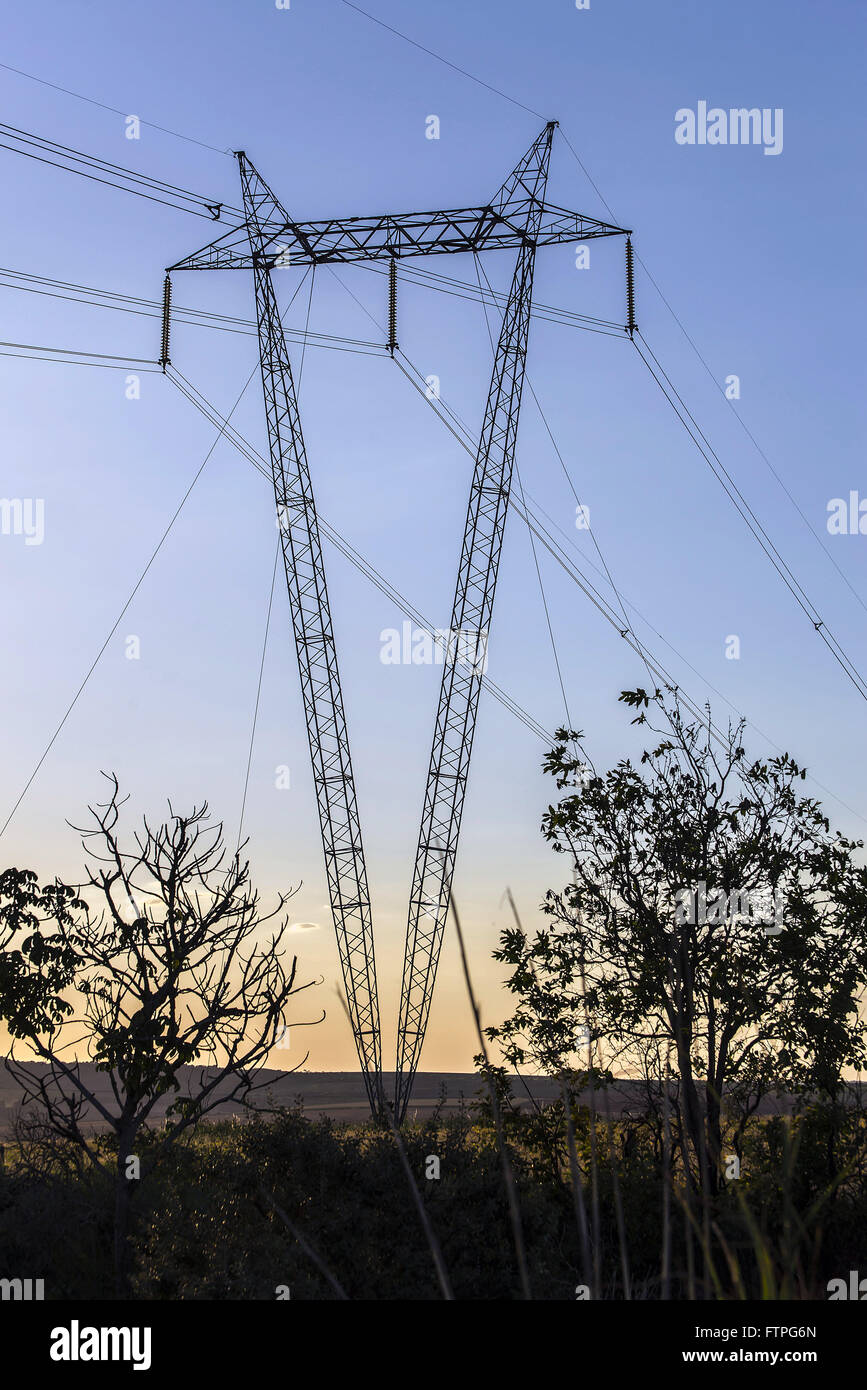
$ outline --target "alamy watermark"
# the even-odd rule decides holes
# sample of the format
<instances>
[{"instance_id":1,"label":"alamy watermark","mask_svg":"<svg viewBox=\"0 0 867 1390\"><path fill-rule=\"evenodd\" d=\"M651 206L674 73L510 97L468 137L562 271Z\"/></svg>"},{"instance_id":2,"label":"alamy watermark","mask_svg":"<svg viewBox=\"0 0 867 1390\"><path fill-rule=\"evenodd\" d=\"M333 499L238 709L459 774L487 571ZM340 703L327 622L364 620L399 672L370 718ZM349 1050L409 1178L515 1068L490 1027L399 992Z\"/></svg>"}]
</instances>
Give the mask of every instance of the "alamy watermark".
<instances>
[{"instance_id":1,"label":"alamy watermark","mask_svg":"<svg viewBox=\"0 0 867 1390\"><path fill-rule=\"evenodd\" d=\"M44 1301L44 1279L20 1278L0 1278L0 1301Z\"/></svg>"},{"instance_id":2,"label":"alamy watermark","mask_svg":"<svg viewBox=\"0 0 867 1390\"><path fill-rule=\"evenodd\" d=\"M708 108L707 101L699 100L696 109L680 108L675 113L675 141L682 145L762 145L764 155L779 155L783 149L783 108Z\"/></svg>"},{"instance_id":3,"label":"alamy watermark","mask_svg":"<svg viewBox=\"0 0 867 1390\"><path fill-rule=\"evenodd\" d=\"M41 545L44 539L44 514L45 504L43 498L0 498L0 533L4 536L23 536L25 545Z\"/></svg>"},{"instance_id":4,"label":"alamy watermark","mask_svg":"<svg viewBox=\"0 0 867 1390\"><path fill-rule=\"evenodd\" d=\"M764 935L777 936L783 931L784 923L785 896L769 887L749 890L737 888L729 892L720 889L709 894L705 881L676 890L674 905L675 923L679 925L733 925L739 921L763 926Z\"/></svg>"},{"instance_id":5,"label":"alamy watermark","mask_svg":"<svg viewBox=\"0 0 867 1390\"><path fill-rule=\"evenodd\" d=\"M110 1326L82 1326L77 1319L72 1319L68 1327L62 1325L52 1328L49 1355L51 1360L57 1362L81 1361L86 1362L131 1362L134 1371L147 1370L151 1367L151 1353L152 1331L150 1327Z\"/></svg>"},{"instance_id":6,"label":"alamy watermark","mask_svg":"<svg viewBox=\"0 0 867 1390\"><path fill-rule=\"evenodd\" d=\"M867 497L862 498L857 490L849 490L848 499L840 498L831 498L826 505L828 514L826 525L828 533L834 535L867 535Z\"/></svg>"},{"instance_id":7,"label":"alamy watermark","mask_svg":"<svg viewBox=\"0 0 867 1390\"><path fill-rule=\"evenodd\" d=\"M849 1270L848 1275L848 1280L839 1277L830 1279L826 1285L829 1301L849 1300L854 1301L867 1301L867 1278L861 1278L858 1270Z\"/></svg>"},{"instance_id":8,"label":"alamy watermark","mask_svg":"<svg viewBox=\"0 0 867 1390\"><path fill-rule=\"evenodd\" d=\"M468 629L436 629L432 632L422 628L413 628L411 621L405 620L400 630L393 628L383 629L380 634L380 660L383 664L406 665L454 665L465 668L475 673L483 673L488 669L487 631Z\"/></svg>"}]
</instances>

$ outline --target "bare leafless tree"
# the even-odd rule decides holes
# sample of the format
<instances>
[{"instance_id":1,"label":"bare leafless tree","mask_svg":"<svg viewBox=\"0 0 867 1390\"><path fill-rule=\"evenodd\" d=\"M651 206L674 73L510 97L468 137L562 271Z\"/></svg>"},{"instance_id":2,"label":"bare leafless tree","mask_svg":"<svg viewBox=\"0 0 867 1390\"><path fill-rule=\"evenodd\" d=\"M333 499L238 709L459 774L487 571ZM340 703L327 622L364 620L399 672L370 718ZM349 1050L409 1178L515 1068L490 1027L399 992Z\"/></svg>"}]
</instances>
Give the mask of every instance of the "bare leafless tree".
<instances>
[{"instance_id":1,"label":"bare leafless tree","mask_svg":"<svg viewBox=\"0 0 867 1390\"><path fill-rule=\"evenodd\" d=\"M79 829L88 858L87 883L61 893L62 911L57 910L58 888L38 890L31 875L17 915L9 909L8 893L16 884L6 873L7 909L0 921L5 937L6 995L0 1001L13 1041L6 1065L52 1135L71 1144L99 1169L110 1168L115 1183L114 1252L117 1295L126 1298L130 1290L130 1217L134 1192L163 1155L217 1106L233 1101L251 1106L268 1082L261 1072L285 1025L288 1000L311 986L295 984L297 960L284 950L285 917L263 938L263 929L282 913L292 893L280 894L275 909L263 915L241 848L230 856L223 843L222 824L210 824L207 802L184 816L169 806L169 818L155 829L145 818L126 850L120 840L121 798L117 778L109 776L109 801L89 808L92 821ZM52 1004L28 1012L14 1006L16 991ZM38 1068L12 1053L18 1041L44 1065ZM40 900L49 910L33 912Z\"/></svg>"}]
</instances>

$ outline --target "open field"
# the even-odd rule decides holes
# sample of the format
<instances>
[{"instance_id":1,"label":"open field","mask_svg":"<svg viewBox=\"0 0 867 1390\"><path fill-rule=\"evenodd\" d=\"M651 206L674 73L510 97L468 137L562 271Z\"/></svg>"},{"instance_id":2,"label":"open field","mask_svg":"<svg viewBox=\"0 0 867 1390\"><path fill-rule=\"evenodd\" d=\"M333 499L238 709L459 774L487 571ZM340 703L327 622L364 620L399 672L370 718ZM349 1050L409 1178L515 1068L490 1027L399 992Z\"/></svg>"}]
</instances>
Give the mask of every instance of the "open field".
<instances>
[{"instance_id":1,"label":"open field","mask_svg":"<svg viewBox=\"0 0 867 1390\"><path fill-rule=\"evenodd\" d=\"M329 1117L337 1122L358 1123L370 1117L361 1073L268 1070L261 1074L267 1084L256 1101L259 1108L292 1106L300 1098L304 1114L311 1118ZM408 1118L422 1123L437 1107L445 1090L444 1114L452 1114L478 1097L481 1083L479 1076L471 1072L420 1072L417 1076ZM523 1110L532 1108L528 1093L541 1105L559 1099L559 1084L547 1077L531 1076L512 1082L516 1105ZM622 1079L607 1091L612 1115L639 1115L644 1109L641 1083ZM0 1137L9 1139L20 1092L9 1074L0 1067ZM110 1098L109 1078L88 1064L81 1069L98 1098ZM765 1097L757 1112L763 1116L786 1113L792 1108L789 1096ZM217 1106L211 1116L215 1120L244 1115L246 1107L228 1099ZM173 1097L163 1097L154 1108L154 1119L159 1125ZM581 1095L581 1103L589 1104L589 1092ZM40 1064L33 1064L34 1071L48 1070ZM179 1074L183 1087L184 1067Z\"/></svg>"}]
</instances>

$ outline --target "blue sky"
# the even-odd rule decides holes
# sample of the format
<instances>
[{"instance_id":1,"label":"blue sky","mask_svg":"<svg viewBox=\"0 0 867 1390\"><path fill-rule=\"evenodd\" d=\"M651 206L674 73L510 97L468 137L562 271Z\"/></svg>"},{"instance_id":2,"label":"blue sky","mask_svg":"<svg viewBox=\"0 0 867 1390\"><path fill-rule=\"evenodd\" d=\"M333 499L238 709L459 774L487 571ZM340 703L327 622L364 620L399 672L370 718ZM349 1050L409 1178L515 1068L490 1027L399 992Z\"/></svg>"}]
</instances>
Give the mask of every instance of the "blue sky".
<instances>
[{"instance_id":1,"label":"blue sky","mask_svg":"<svg viewBox=\"0 0 867 1390\"><path fill-rule=\"evenodd\" d=\"M793 570L857 665L866 665L863 610L739 426L741 416L855 590L867 597L867 535L828 536L827 502L867 488L863 458L863 7L852 2L703 5L612 0L478 3L369 1L370 12L561 126L710 368L710 378L640 267L637 314L642 331ZM49 1L7 14L2 62L118 110L107 110L0 68L3 121L233 204L240 199L233 150L242 147L298 219L478 204L490 197L544 122L421 52L336 0L131 6ZM618 587L698 672L851 809L825 798L833 821L851 834L865 833L863 703L792 600L673 416L628 341L534 321L527 370ZM4 838L2 861L75 875L81 850L65 822L100 794L99 769L116 769L136 814L205 798L236 832L276 540L270 489L226 442L219 444ZM1 536L5 800L16 799L210 446L215 430L159 375L142 375L140 400L126 400L123 371L2 358L3 496L45 499L45 543ZM320 511L437 625L447 626L472 463L387 359L309 348L299 394ZM326 554L375 908L386 1057L391 1055L407 897L437 694L438 668L382 665L380 634L403 616L332 550ZM327 1024L304 1033L312 1068L352 1067L355 1052L331 990L338 973L283 581L275 599L244 824L261 891L302 882L291 913L322 928L297 935L302 976L322 975ZM5 195L0 216L3 267L154 299L165 268L210 239L209 223L1 151ZM509 884L528 922L563 870L539 837L539 819L553 792L540 771L541 743L493 700L483 695L455 884L488 1023L505 1011L490 953L506 915L501 896ZM546 555L541 560L571 713L599 767L638 747L616 694L648 679L639 661ZM526 529L514 514L507 530L490 650L490 675L548 728L565 719ZM400 346L477 433L491 364L487 329L479 305L407 285L400 297ZM1 288L5 341L156 358L157 321ZM539 251L536 301L623 321L622 244L597 242L583 271L569 245ZM255 338L177 327L172 362L221 409L229 409L256 365ZM586 556L598 561L532 398L525 394L517 457L524 486ZM704 100L711 106L784 109L784 150L677 145L674 112ZM360 339L382 337L351 295L382 325L387 305L383 277L354 266L315 277L311 327ZM447 941L423 1066L468 1067L474 1045L454 946ZM254 308L248 275L177 275L175 302L249 318ZM548 185L550 201L608 219L600 198L558 136ZM638 625L652 650L723 723L730 710L656 635ZM255 374L233 420L258 449L266 450L260 382ZM510 253L490 253L484 267L495 286L509 283ZM453 256L425 267L472 281L473 265ZM719 390L729 373L740 376L741 398L730 405ZM144 121L139 141L124 137L128 114ZM279 280L284 304L298 282L290 269ZM428 115L440 116L440 140L424 138ZM292 787L277 791L274 768L286 764ZM741 638L740 660L725 659L730 634ZM307 287L286 320L302 324ZM130 634L142 644L137 662L123 655Z\"/></svg>"}]
</instances>

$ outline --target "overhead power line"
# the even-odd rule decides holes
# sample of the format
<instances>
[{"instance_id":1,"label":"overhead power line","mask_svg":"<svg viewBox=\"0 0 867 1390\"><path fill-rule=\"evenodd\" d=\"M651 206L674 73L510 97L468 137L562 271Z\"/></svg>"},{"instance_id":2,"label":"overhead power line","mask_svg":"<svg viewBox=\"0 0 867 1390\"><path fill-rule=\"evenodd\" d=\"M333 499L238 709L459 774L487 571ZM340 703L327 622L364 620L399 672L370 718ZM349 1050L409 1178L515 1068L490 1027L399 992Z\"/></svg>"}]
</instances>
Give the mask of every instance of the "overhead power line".
<instances>
[{"instance_id":1,"label":"overhead power line","mask_svg":"<svg viewBox=\"0 0 867 1390\"><path fill-rule=\"evenodd\" d=\"M350 0L342 0L343 4L427 55L515 106L543 121L547 119L546 116L522 102L430 49L355 4Z\"/></svg>"},{"instance_id":2,"label":"overhead power line","mask_svg":"<svg viewBox=\"0 0 867 1390\"><path fill-rule=\"evenodd\" d=\"M507 296L488 285L481 286L443 275L409 263L402 263L402 267L397 273L397 279L489 307L504 308ZM536 320L558 323L621 338L624 334L624 325L616 321L586 315L554 305L534 301L530 316ZM388 276L389 270L378 264L361 262L362 268L374 274Z\"/></svg>"},{"instance_id":3,"label":"overhead power line","mask_svg":"<svg viewBox=\"0 0 867 1390\"><path fill-rule=\"evenodd\" d=\"M162 317L162 301L78 284L0 266L0 285L13 289L149 317ZM396 274L397 280L473 302L502 308L505 297L498 291L486 288L481 291L469 283L434 274L415 267L407 267ZM537 303L531 312L534 319L622 338L625 332L622 324L585 315L553 305ZM191 306L173 305L172 322L255 336L256 324L251 319L201 310ZM322 345L328 341L367 348L382 348L384 343L313 332L308 335L310 345ZM304 339L303 328L285 328L298 342ZM387 275L380 267L361 263L364 269Z\"/></svg>"},{"instance_id":4,"label":"overhead power line","mask_svg":"<svg viewBox=\"0 0 867 1390\"><path fill-rule=\"evenodd\" d=\"M105 290L0 267L0 286L7 288L136 315L159 319L162 315L162 301ZM237 333L243 336L256 336L255 323L249 320L175 304L172 311L172 323ZM376 355L383 350L383 344L377 341L355 339L340 335L319 333L311 330L305 335L305 329L286 327L284 331L296 341L305 342L314 347L369 350L371 355Z\"/></svg>"},{"instance_id":5,"label":"overhead power line","mask_svg":"<svg viewBox=\"0 0 867 1390\"><path fill-rule=\"evenodd\" d=\"M836 660L863 698L867 699L867 685L840 643L825 627L824 621L759 521L678 395L655 356L651 353L660 377L641 352L640 345L633 339L636 347L698 449L721 483L744 520L805 614ZM372 322L377 322L367 308L329 267L337 280ZM426 380L399 348L392 358L400 366L400 358L404 359L422 384ZM438 410L441 419L466 448L466 442ZM454 413L439 400L438 404L455 420ZM433 406L427 390L423 387L422 392Z\"/></svg>"},{"instance_id":6,"label":"overhead power line","mask_svg":"<svg viewBox=\"0 0 867 1390\"><path fill-rule=\"evenodd\" d=\"M822 619L760 525L742 495L678 397L681 409L675 402L676 392L644 339L660 374L664 375L668 390L645 357L643 359L693 440L792 593L860 694L865 695L863 679L833 635L826 630ZM53 293L59 298L75 299L101 307L159 317L160 302L16 271L0 267L0 284L39 293ZM151 371L159 369L151 359L139 359L116 354L98 354L81 350L0 342L0 355L25 357L41 361L61 361L74 365L107 365L122 370L134 365ZM413 280L450 294L457 288L462 297L480 299L483 304L501 304L503 297L490 287L477 286L432 272L415 270ZM253 322L178 305L179 323L253 334ZM383 344L289 328L286 332L316 346L381 353ZM580 328L607 322L562 312ZM557 313L555 306L538 306L542 310L548 308ZM611 321L606 326L623 331ZM619 595L608 573L612 589ZM37 285L54 287L39 290Z\"/></svg>"},{"instance_id":7,"label":"overhead power line","mask_svg":"<svg viewBox=\"0 0 867 1390\"><path fill-rule=\"evenodd\" d=\"M341 532L326 520L320 512L318 518L320 529L329 542L373 585L401 611L415 623L416 627L444 649L446 640L441 632L347 540ZM251 443L225 420L217 408L182 374L173 367L168 367L166 376L199 412L212 423L222 427L227 441L243 455L264 478L271 482L271 472L266 460ZM486 675L482 683L491 695L547 745L553 743L553 734Z\"/></svg>"},{"instance_id":8,"label":"overhead power line","mask_svg":"<svg viewBox=\"0 0 867 1390\"><path fill-rule=\"evenodd\" d=\"M531 536L537 537L622 638L628 640L631 634L634 640L629 642L643 661L651 661L651 668L664 683L676 683L674 676L649 653L649 649L631 632L628 621L622 628L616 614L596 587L581 571L575 560L568 556L541 518L545 518L554 529L564 535L561 529L544 511L537 502L525 497L522 518L528 526ZM414 622L420 630L440 641L432 624L419 610L357 551L344 536L320 516L320 527L331 544L370 582ZM263 457L237 433L226 420L189 381L174 369L169 369L168 375L175 385L200 412L221 428L229 442L245 456L262 475L270 480L270 472ZM603 557L599 551L604 570L604 576L620 602L626 604L676 656L681 661L740 717L737 708L663 636L628 598L624 598L616 587ZM486 676L484 685L494 697L540 739L549 746L553 741L553 734L536 720L499 686ZM455 436L467 452L472 452L472 437L468 428L440 397L437 416ZM158 365L146 359L119 359L115 362L108 355L86 354L88 360L76 364L127 370L134 363L139 370L160 372ZM37 357L33 360L70 362L74 360L66 356L76 350L55 348L35 348L22 344L5 344L4 346L23 350L19 352L0 352L0 355L32 356L33 352L48 352L64 355L56 357ZM528 388L533 396L564 470L566 466L537 398L532 383L528 382ZM859 819L865 818L811 775L811 781ZM426 379L402 352L401 354L417 380L412 382L417 391ZM777 752L783 751L752 721L746 721ZM46 277L26 277L71 288L90 288L69 285L69 282L48 281ZM372 320L377 322L351 291L336 277L341 285ZM159 302L140 299L135 302L159 307ZM578 497L567 469L566 476L573 494ZM696 715L700 713L697 706L684 700ZM0 268L0 274L24 275ZM571 548L575 549L572 537L565 537ZM108 295L112 292L94 290L93 293ZM582 562L596 568L586 556ZM303 330L287 330L302 335ZM134 298L119 294L116 298ZM423 390L425 399L434 404ZM71 713L72 704L63 719ZM347 342L363 342L347 338ZM76 357L85 357L84 353L77 353ZM598 551L598 543L594 535L593 539ZM76 697L84 689L84 681ZM207 315L216 318L229 316Z\"/></svg>"},{"instance_id":9,"label":"overhead power line","mask_svg":"<svg viewBox=\"0 0 867 1390\"><path fill-rule=\"evenodd\" d=\"M187 501L200 478L219 440L218 434L199 466L152 552L128 597L69 703L25 784L6 817L0 829L0 839L10 824L72 712L95 669L155 561ZM241 397L239 396L230 414L234 411Z\"/></svg>"},{"instance_id":10,"label":"overhead power line","mask_svg":"<svg viewBox=\"0 0 867 1390\"><path fill-rule=\"evenodd\" d=\"M36 75L27 72L8 63L0 63L0 68L99 108L125 117L132 113L112 106L86 95L74 91ZM141 124L187 142L210 150L223 156L231 155L231 151L217 147L188 135L139 117Z\"/></svg>"},{"instance_id":11,"label":"overhead power line","mask_svg":"<svg viewBox=\"0 0 867 1390\"><path fill-rule=\"evenodd\" d=\"M636 350L687 432L741 517L793 597L833 656L863 699L867 700L867 683L838 640L828 628L824 620L774 543L730 474L721 461L673 385L643 335L637 331L650 357L645 355L639 342L633 339Z\"/></svg>"},{"instance_id":12,"label":"overhead power line","mask_svg":"<svg viewBox=\"0 0 867 1390\"><path fill-rule=\"evenodd\" d=\"M245 213L243 225L175 264L174 269L251 269L253 277L272 478L277 507L330 899L355 1042L372 1111L378 1117L386 1113L370 894L318 520L301 425L297 391L272 280L270 246L290 225L307 261L371 259L480 249L491 244L516 246L517 257L498 338L479 447L466 447L475 460L452 611L451 633L488 638L507 512L511 503L568 573L571 562L511 490L526 359L536 248L580 237L626 235L629 282L629 336L635 336L629 233L578 213L557 212L543 233L546 187L556 121L548 121L490 202L458 215L446 209L425 214L420 227L413 214L308 224L308 233L294 223L243 150L237 153ZM399 1022L394 1109L399 1123L405 1115L426 1031L453 880L482 680L478 653L470 661L448 660L444 665L409 902ZM170 367L168 326L171 283L166 277L161 362L164 372ZM661 671L627 625L619 633L641 656L650 674ZM849 675L858 674L834 637L822 634ZM405 372L394 333L394 270L389 354ZM783 571L802 605L806 596L787 565ZM81 168L80 153L60 151L65 165ZM474 75L441 58L444 63L474 81ZM746 507L743 497L731 486L729 496ZM595 589L597 606L604 612L607 603ZM499 96L514 100L501 90L481 82ZM39 158L56 163L40 145ZM756 535L771 544L758 522ZM164 201L152 188L144 196ZM344 0L370 20L376 17Z\"/></svg>"},{"instance_id":13,"label":"overhead power line","mask_svg":"<svg viewBox=\"0 0 867 1390\"><path fill-rule=\"evenodd\" d=\"M67 722L117 629L148 574L226 429L230 427L230 421L256 372L255 366L247 379L168 523L103 642L70 701L18 797L0 828L1 839L27 794L52 748ZM302 277L292 297L288 310L304 283L306 274Z\"/></svg>"},{"instance_id":14,"label":"overhead power line","mask_svg":"<svg viewBox=\"0 0 867 1390\"><path fill-rule=\"evenodd\" d=\"M623 620L541 519L539 505L526 495L523 504L512 500L512 506L529 530L611 626L633 650L661 684L677 687L686 708L704 723L708 717L699 704L685 693L679 680ZM319 513L319 526L326 538L345 558L424 632L436 637L437 628ZM166 375L195 408L214 424L223 428L224 437L268 480L272 478L265 458L224 418L218 409L186 377L171 367ZM407 367L398 364L413 386L471 457L475 453L471 431L441 399L434 401L427 395L423 374L402 352ZM727 705L738 718L745 718L747 723L777 753L784 751L758 726L748 718L650 624L637 607L616 589L606 566L606 576L618 598L635 613L692 673ZM483 681L485 689L549 747L554 736L488 676ZM867 819L809 773L809 780L859 820ZM711 729L718 742L725 737L714 724ZM582 563L593 565L586 556ZM437 407L451 415L451 421Z\"/></svg>"},{"instance_id":15,"label":"overhead power line","mask_svg":"<svg viewBox=\"0 0 867 1390\"><path fill-rule=\"evenodd\" d=\"M77 349L6 342L0 342L0 355L31 360L60 362L66 365L80 365L99 366L128 371L132 366L138 371L158 371L158 364L151 359L141 359L118 354L93 353Z\"/></svg>"},{"instance_id":16,"label":"overhead power line","mask_svg":"<svg viewBox=\"0 0 867 1390\"><path fill-rule=\"evenodd\" d=\"M98 159L10 126L0 126L14 137L20 137L18 144L6 146L20 153L28 153L37 158L41 157L31 150L19 148L28 141L41 142L47 148L64 152L71 160L88 161L101 164L119 176L120 181L114 181L113 186L124 187L126 191L138 191L123 182L137 180L142 184L150 184L155 189L172 190L179 195L179 201L170 204L211 217L215 206L242 219L240 210L179 188ZM515 106L542 119L541 113L502 90L393 27L349 0L340 0L344 5L437 61ZM724 392L724 398L755 449L842 580L860 605L867 610L867 604L833 556L757 440ZM723 391L706 360L643 259L636 253L637 259L654 289L718 391ZM69 89L8 64L0 63L1 68L100 108L121 115L130 114L100 101ZM559 131L568 149L609 215L617 222L614 211L590 173L562 125ZM195 138L142 119L143 124L223 155L232 154ZM413 272L434 278L430 272L418 272L412 267ZM60 164L76 172L84 172L69 165ZM187 205L191 202L200 204L198 209ZM160 197L155 197L154 201L166 201Z\"/></svg>"},{"instance_id":17,"label":"overhead power line","mask_svg":"<svg viewBox=\"0 0 867 1390\"><path fill-rule=\"evenodd\" d=\"M717 390L721 394L754 448L831 564L861 607L867 610L867 604L830 551L760 444L724 391L718 379L642 257L636 251L635 256L653 288ZM350 0L339 0L343 5L447 67L513 105L543 119L540 113L518 99L407 35ZM619 223L616 213L597 184L564 128L560 124L559 133L567 148L613 222ZM859 678L844 667L860 692Z\"/></svg>"},{"instance_id":18,"label":"overhead power line","mask_svg":"<svg viewBox=\"0 0 867 1390\"><path fill-rule=\"evenodd\" d=\"M639 637L632 626L622 618L540 519L538 506L527 496L520 503L512 496L510 505L561 568L585 595L624 642L633 649L660 685L678 689L683 704L703 725L708 723L707 713L684 691L682 685ZM393 359L415 390L455 438L470 457L474 457L476 444L471 432L441 398L435 399L427 392L423 373L400 351ZM655 629L629 599L624 598L616 588L605 565L606 577L620 602L627 605L682 662L741 719L780 755L784 752L760 727L750 720ZM809 773L809 780L858 819L867 823L867 818ZM718 743L724 744L725 736L711 720L710 732ZM595 568L585 556L582 560ZM397 359L403 357L406 367Z\"/></svg>"},{"instance_id":19,"label":"overhead power line","mask_svg":"<svg viewBox=\"0 0 867 1390\"><path fill-rule=\"evenodd\" d=\"M0 123L1 146L30 156L150 199L213 218L220 217L221 205L177 186L151 178L6 124ZM837 639L827 629L825 623L760 523L741 492L710 446L644 338L656 367L656 372L635 343L640 355L746 523L820 636L863 698L867 699L867 684ZM502 304L505 298L487 285L487 294L481 284L476 288L465 282L411 266L401 278L465 298L480 298L483 304ZM93 304L156 316L160 309L159 303L94 290L90 293L101 297L86 299L84 287L55 282L58 298L76 298ZM616 336L623 327L611 321L596 319L550 306L539 305L534 310L536 316ZM100 355L63 349L48 349L18 344L0 344L0 355L31 356L36 360L56 360L37 354L50 353L87 366ZM252 323L238 320L232 325L229 316L208 315L181 307L178 311L186 316L178 321L243 333L254 331ZM317 335L319 347L338 346L364 351L379 351L381 344L334 338L330 344L324 335ZM34 284L21 283L27 280L50 284L47 278L6 271L18 283L11 287L34 290ZM456 66L387 25L381 25L449 66ZM810 523L763 453L766 463L805 522ZM860 603L866 605L823 545L823 550ZM568 147L589 179L588 173L571 143L567 140ZM383 23L359 7L350 5L375 23ZM237 209L227 209L240 219L244 215ZM60 288L74 291L71 295L59 294ZM480 81L462 69L456 69L475 81Z\"/></svg>"},{"instance_id":20,"label":"overhead power line","mask_svg":"<svg viewBox=\"0 0 867 1390\"><path fill-rule=\"evenodd\" d=\"M243 222L243 214L237 209L226 207L221 201L201 195L35 134L0 122L0 147L59 169L149 200L212 220L220 220L223 210Z\"/></svg>"}]
</instances>

